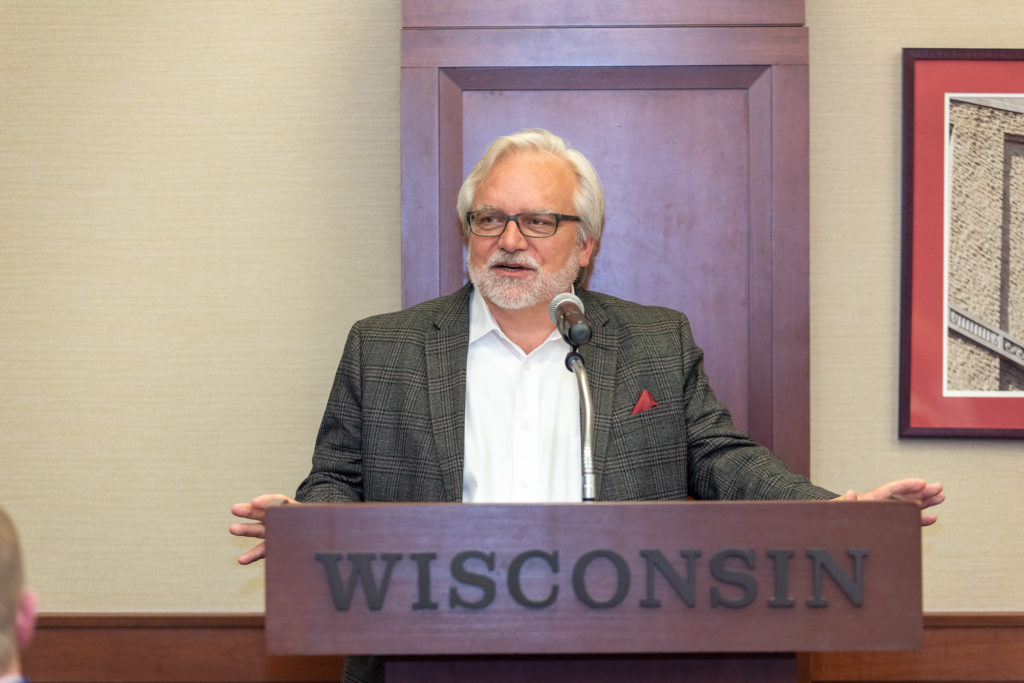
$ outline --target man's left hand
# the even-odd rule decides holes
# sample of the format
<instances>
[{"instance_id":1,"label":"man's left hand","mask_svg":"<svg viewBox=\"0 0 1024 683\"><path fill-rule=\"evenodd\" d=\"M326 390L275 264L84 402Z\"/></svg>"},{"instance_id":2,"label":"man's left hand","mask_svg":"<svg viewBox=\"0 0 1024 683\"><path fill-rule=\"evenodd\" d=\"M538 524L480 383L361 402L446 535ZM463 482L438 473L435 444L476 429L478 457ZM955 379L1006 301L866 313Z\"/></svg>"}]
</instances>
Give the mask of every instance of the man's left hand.
<instances>
[{"instance_id":1,"label":"man's left hand","mask_svg":"<svg viewBox=\"0 0 1024 683\"><path fill-rule=\"evenodd\" d=\"M859 493L852 489L833 500L840 501L873 501L898 500L916 502L922 510L941 504L945 499L942 483L929 483L922 479L905 479L887 483L865 493ZM921 514L921 526L927 526L933 524L937 521L937 515Z\"/></svg>"}]
</instances>

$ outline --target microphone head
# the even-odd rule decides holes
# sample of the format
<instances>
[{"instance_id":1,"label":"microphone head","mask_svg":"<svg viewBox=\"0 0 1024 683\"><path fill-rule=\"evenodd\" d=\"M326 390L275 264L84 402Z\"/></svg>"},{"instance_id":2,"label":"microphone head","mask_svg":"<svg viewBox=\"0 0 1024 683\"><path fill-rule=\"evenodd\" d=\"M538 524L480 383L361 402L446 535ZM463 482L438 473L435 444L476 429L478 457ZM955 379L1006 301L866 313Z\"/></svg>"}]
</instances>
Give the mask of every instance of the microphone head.
<instances>
[{"instance_id":1,"label":"microphone head","mask_svg":"<svg viewBox=\"0 0 1024 683\"><path fill-rule=\"evenodd\" d=\"M574 304L579 308L581 313L585 313L585 308L581 298L570 292L564 292L556 295L552 300L549 307L549 316L556 325L558 324L558 316L557 309L564 303L568 302Z\"/></svg>"}]
</instances>

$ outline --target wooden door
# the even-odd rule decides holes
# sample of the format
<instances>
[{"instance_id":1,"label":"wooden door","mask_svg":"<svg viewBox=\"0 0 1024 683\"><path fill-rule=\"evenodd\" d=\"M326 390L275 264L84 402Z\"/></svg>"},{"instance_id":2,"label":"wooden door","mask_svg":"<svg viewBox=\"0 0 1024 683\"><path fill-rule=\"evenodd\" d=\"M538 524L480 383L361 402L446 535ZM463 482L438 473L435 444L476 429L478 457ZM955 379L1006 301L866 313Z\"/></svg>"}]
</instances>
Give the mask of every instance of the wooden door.
<instances>
[{"instance_id":1,"label":"wooden door","mask_svg":"<svg viewBox=\"0 0 1024 683\"><path fill-rule=\"evenodd\" d=\"M807 248L808 213L807 84L807 41L802 2L749 0L653 0L618 16L610 2L543 3L526 0L502 4L454 1L405 0L402 50L403 304L408 305L457 289L465 280L462 245L454 208L458 187L491 139L534 125L550 129L586 155L596 166L606 191L607 221L590 288L642 303L684 310L706 355L706 369L717 394L729 405L737 425L776 451L795 470L807 473L809 456Z\"/></svg>"}]
</instances>

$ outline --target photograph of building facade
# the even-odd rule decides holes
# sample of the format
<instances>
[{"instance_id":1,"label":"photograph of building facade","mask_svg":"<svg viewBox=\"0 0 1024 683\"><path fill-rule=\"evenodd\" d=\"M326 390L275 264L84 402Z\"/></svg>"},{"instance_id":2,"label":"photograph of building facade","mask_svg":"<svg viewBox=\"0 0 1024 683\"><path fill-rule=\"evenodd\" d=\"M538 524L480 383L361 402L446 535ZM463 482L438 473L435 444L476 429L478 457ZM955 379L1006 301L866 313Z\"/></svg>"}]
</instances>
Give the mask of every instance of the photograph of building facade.
<instances>
[{"instance_id":1,"label":"photograph of building facade","mask_svg":"<svg viewBox=\"0 0 1024 683\"><path fill-rule=\"evenodd\" d=\"M1024 96L950 96L948 103L947 193L948 205L947 266L947 392L1024 391Z\"/></svg>"}]
</instances>

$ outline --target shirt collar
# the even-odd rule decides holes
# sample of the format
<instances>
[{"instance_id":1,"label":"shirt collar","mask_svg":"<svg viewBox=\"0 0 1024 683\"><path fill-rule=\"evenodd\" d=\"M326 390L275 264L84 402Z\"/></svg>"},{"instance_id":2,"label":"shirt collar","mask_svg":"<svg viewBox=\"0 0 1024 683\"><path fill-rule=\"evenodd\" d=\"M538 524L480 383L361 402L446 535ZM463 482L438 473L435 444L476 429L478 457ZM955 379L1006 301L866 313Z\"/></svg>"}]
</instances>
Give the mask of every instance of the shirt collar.
<instances>
[{"instance_id":1,"label":"shirt collar","mask_svg":"<svg viewBox=\"0 0 1024 683\"><path fill-rule=\"evenodd\" d=\"M509 344L512 344L499 327L484 298L474 286L471 293L469 329L469 345L492 333ZM548 339L562 339L557 329L553 329ZM573 293L575 293L575 288L573 284Z\"/></svg>"},{"instance_id":2,"label":"shirt collar","mask_svg":"<svg viewBox=\"0 0 1024 683\"><path fill-rule=\"evenodd\" d=\"M500 329L488 307L484 298L475 287L471 291L469 342L471 344L492 332L497 332L500 336Z\"/></svg>"}]
</instances>

